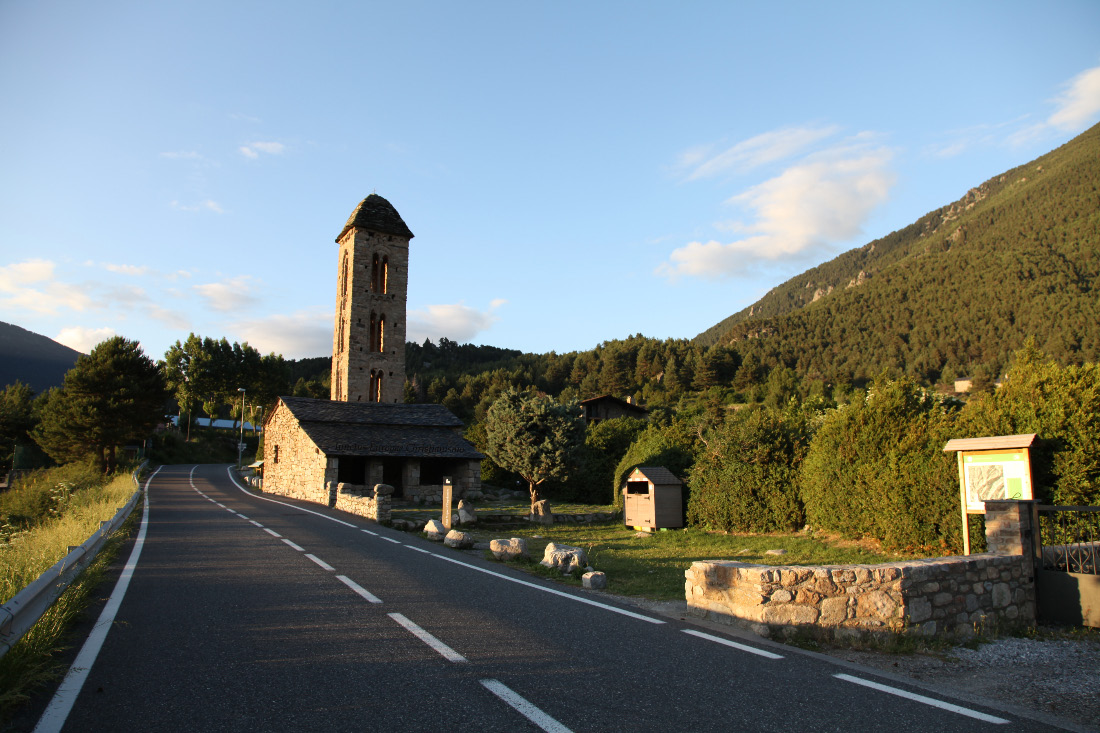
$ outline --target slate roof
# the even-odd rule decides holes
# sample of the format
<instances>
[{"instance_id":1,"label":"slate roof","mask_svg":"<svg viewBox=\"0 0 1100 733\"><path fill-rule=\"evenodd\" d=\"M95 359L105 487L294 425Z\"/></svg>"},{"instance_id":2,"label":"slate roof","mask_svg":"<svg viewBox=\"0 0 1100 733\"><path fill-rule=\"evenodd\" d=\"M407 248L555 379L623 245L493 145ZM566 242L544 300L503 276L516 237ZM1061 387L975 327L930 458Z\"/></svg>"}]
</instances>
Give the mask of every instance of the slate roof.
<instances>
[{"instance_id":1,"label":"slate roof","mask_svg":"<svg viewBox=\"0 0 1100 733\"><path fill-rule=\"evenodd\" d=\"M343 455L393 457L427 457L481 459L485 457L454 430L464 424L441 404L364 403L282 396L281 401L294 416L311 440L327 455Z\"/></svg>"},{"instance_id":2,"label":"slate roof","mask_svg":"<svg viewBox=\"0 0 1100 733\"><path fill-rule=\"evenodd\" d=\"M666 485L670 484L677 485L682 485L683 482L668 469L663 467L636 467L635 471L642 473L649 481L655 485Z\"/></svg>"},{"instance_id":3,"label":"slate roof","mask_svg":"<svg viewBox=\"0 0 1100 733\"><path fill-rule=\"evenodd\" d=\"M397 211L388 200L376 194L372 194L360 202L351 215L335 241L339 243L349 229L354 228L368 229L373 231L401 236L410 239L414 236Z\"/></svg>"}]
</instances>

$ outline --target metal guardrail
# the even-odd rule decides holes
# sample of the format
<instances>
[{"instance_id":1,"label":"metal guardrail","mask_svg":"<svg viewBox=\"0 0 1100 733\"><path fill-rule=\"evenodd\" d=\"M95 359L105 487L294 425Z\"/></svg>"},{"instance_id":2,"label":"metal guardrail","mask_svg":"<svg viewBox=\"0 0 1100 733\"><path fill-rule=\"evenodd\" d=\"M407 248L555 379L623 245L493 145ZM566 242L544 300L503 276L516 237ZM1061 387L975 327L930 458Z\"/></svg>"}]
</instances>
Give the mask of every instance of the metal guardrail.
<instances>
[{"instance_id":1,"label":"metal guardrail","mask_svg":"<svg viewBox=\"0 0 1100 733\"><path fill-rule=\"evenodd\" d=\"M149 461L143 461L131 475L136 489L126 504L109 520L101 522L100 529L81 545L70 548L70 552L62 559L0 607L0 658L35 624L77 577L94 559L107 539L120 527L133 510L141 493L139 475Z\"/></svg>"}]
</instances>

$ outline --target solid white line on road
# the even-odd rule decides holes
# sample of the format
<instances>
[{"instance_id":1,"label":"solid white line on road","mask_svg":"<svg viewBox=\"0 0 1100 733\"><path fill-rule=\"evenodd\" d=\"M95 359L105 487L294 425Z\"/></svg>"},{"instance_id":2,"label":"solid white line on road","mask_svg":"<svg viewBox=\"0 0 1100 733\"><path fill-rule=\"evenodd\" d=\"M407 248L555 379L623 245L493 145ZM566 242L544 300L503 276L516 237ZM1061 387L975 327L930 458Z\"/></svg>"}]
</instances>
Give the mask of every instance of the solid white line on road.
<instances>
[{"instance_id":1,"label":"solid white line on road","mask_svg":"<svg viewBox=\"0 0 1100 733\"><path fill-rule=\"evenodd\" d=\"M389 613L388 616L390 617L444 657L450 661L459 663L466 662L466 658L462 656L432 635L401 614L397 613Z\"/></svg>"},{"instance_id":2,"label":"solid white line on road","mask_svg":"<svg viewBox=\"0 0 1100 733\"><path fill-rule=\"evenodd\" d=\"M1011 721L963 707L913 693L900 689L845 674L837 674L833 676L839 679L912 700L989 723L998 724L1007 724Z\"/></svg>"},{"instance_id":3,"label":"solid white line on road","mask_svg":"<svg viewBox=\"0 0 1100 733\"><path fill-rule=\"evenodd\" d=\"M783 659L782 655L777 654L742 644L720 637L693 630L684 629L682 632L688 634L754 654L771 659Z\"/></svg>"},{"instance_id":4,"label":"solid white line on road","mask_svg":"<svg viewBox=\"0 0 1100 733\"><path fill-rule=\"evenodd\" d=\"M379 604L383 601L344 575L337 575L336 578L342 582L352 590L369 602Z\"/></svg>"},{"instance_id":5,"label":"solid white line on road","mask_svg":"<svg viewBox=\"0 0 1100 733\"><path fill-rule=\"evenodd\" d=\"M267 533L268 533L272 536L278 538L282 538L281 534L280 534L269 528L264 528Z\"/></svg>"},{"instance_id":6,"label":"solid white line on road","mask_svg":"<svg viewBox=\"0 0 1100 733\"><path fill-rule=\"evenodd\" d=\"M665 621L653 618L582 597L515 578L467 563L443 554L432 553L433 556L458 565L502 579L571 600L593 606L629 617L655 624L665 624Z\"/></svg>"},{"instance_id":7,"label":"solid white line on road","mask_svg":"<svg viewBox=\"0 0 1100 733\"><path fill-rule=\"evenodd\" d=\"M402 544L400 540L391 538L389 537L382 536L382 539L389 541L396 544Z\"/></svg>"},{"instance_id":8,"label":"solid white line on road","mask_svg":"<svg viewBox=\"0 0 1100 733\"><path fill-rule=\"evenodd\" d=\"M129 558L109 599L87 639L35 728L35 733L51 733L61 730L109 632L135 570L143 548L149 521L149 505L148 488L153 478L162 469L158 467L145 482L145 498L140 529Z\"/></svg>"},{"instance_id":9,"label":"solid white line on road","mask_svg":"<svg viewBox=\"0 0 1100 733\"><path fill-rule=\"evenodd\" d=\"M497 680L489 679L484 679L479 682L495 695L524 716L537 726L548 733L571 733L570 729L566 727L521 696Z\"/></svg>"},{"instance_id":10,"label":"solid white line on road","mask_svg":"<svg viewBox=\"0 0 1100 733\"><path fill-rule=\"evenodd\" d=\"M435 554L428 550L411 545L404 545L408 548L422 553L429 554Z\"/></svg>"},{"instance_id":11,"label":"solid white line on road","mask_svg":"<svg viewBox=\"0 0 1100 733\"><path fill-rule=\"evenodd\" d=\"M304 552L304 548L303 548L290 540L283 537L282 541L297 551Z\"/></svg>"},{"instance_id":12,"label":"solid white line on road","mask_svg":"<svg viewBox=\"0 0 1100 733\"><path fill-rule=\"evenodd\" d=\"M258 527L263 528L262 524L254 520L247 520L251 523Z\"/></svg>"},{"instance_id":13,"label":"solid white line on road","mask_svg":"<svg viewBox=\"0 0 1100 733\"><path fill-rule=\"evenodd\" d=\"M307 553L305 556L314 562L323 569L329 571L333 571L336 569L319 558L312 554Z\"/></svg>"},{"instance_id":14,"label":"solid white line on road","mask_svg":"<svg viewBox=\"0 0 1100 733\"><path fill-rule=\"evenodd\" d=\"M227 467L227 474L232 482L239 490L253 498L278 504L284 506L306 513L349 527L358 529L357 525L347 522L292 504L275 500L267 497L257 495L249 491L239 484L232 472L233 466Z\"/></svg>"}]
</instances>

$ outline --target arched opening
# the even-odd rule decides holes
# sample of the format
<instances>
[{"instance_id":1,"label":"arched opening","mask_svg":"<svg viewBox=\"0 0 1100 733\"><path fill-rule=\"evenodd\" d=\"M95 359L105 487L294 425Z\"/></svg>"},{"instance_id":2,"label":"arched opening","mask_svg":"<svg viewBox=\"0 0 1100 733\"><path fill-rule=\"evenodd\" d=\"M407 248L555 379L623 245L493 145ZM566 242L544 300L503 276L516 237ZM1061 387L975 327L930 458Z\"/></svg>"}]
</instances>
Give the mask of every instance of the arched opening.
<instances>
[{"instance_id":1,"label":"arched opening","mask_svg":"<svg viewBox=\"0 0 1100 733\"><path fill-rule=\"evenodd\" d=\"M341 301L341 307L343 300L346 296L348 284L348 265L349 261L347 251L343 255L340 273L339 294Z\"/></svg>"},{"instance_id":2,"label":"arched opening","mask_svg":"<svg viewBox=\"0 0 1100 733\"><path fill-rule=\"evenodd\" d=\"M381 282L380 292L384 294L388 293L388 257L383 257L381 265L381 270L380 274Z\"/></svg>"},{"instance_id":3,"label":"arched opening","mask_svg":"<svg viewBox=\"0 0 1100 733\"><path fill-rule=\"evenodd\" d=\"M370 316L370 321L368 339L368 351L373 352L377 351L377 316L373 311Z\"/></svg>"},{"instance_id":4,"label":"arched opening","mask_svg":"<svg viewBox=\"0 0 1100 733\"><path fill-rule=\"evenodd\" d=\"M371 292L379 292L380 288L380 262L378 254L374 254L372 259L370 289Z\"/></svg>"},{"instance_id":5,"label":"arched opening","mask_svg":"<svg viewBox=\"0 0 1100 733\"><path fill-rule=\"evenodd\" d=\"M377 342L378 346L378 352L385 352L385 318L384 314L379 317L378 332L378 338Z\"/></svg>"}]
</instances>

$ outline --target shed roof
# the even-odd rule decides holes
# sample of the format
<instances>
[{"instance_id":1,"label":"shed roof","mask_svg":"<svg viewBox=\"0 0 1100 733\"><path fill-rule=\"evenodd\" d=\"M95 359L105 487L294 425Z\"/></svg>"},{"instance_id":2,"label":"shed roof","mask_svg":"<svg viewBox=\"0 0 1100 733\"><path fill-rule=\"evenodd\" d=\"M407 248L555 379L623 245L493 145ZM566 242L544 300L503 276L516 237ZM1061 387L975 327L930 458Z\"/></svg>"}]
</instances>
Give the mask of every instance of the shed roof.
<instances>
[{"instance_id":1,"label":"shed roof","mask_svg":"<svg viewBox=\"0 0 1100 733\"><path fill-rule=\"evenodd\" d=\"M279 398L299 421L314 421L372 425L404 425L417 426L460 427L464 424L444 406L437 404L416 404L338 401L322 399L286 396Z\"/></svg>"},{"instance_id":2,"label":"shed roof","mask_svg":"<svg viewBox=\"0 0 1100 733\"><path fill-rule=\"evenodd\" d=\"M630 477L636 473L640 473L651 483L655 485L669 485L667 484L681 485L682 481L668 469L664 467L637 467L631 472Z\"/></svg>"},{"instance_id":3,"label":"shed roof","mask_svg":"<svg viewBox=\"0 0 1100 733\"><path fill-rule=\"evenodd\" d=\"M410 239L415 237L392 204L381 196L373 193L360 202L351 215L335 241L338 243L351 228L367 229L378 232L406 237Z\"/></svg>"}]
</instances>

